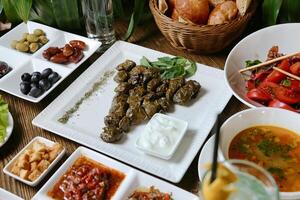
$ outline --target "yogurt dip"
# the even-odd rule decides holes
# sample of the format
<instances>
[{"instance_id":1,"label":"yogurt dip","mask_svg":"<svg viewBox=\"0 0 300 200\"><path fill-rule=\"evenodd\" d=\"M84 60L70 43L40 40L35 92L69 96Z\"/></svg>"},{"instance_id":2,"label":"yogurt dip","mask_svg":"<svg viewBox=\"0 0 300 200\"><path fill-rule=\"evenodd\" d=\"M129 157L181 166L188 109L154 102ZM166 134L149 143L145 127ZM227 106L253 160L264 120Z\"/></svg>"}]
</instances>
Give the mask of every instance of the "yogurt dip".
<instances>
[{"instance_id":1,"label":"yogurt dip","mask_svg":"<svg viewBox=\"0 0 300 200\"><path fill-rule=\"evenodd\" d=\"M183 137L186 131L187 127L187 122L176 118L172 117L159 113L156 113L151 119L146 126L144 130L136 142L136 146L147 153L166 159L171 158L176 149Z\"/></svg>"}]
</instances>

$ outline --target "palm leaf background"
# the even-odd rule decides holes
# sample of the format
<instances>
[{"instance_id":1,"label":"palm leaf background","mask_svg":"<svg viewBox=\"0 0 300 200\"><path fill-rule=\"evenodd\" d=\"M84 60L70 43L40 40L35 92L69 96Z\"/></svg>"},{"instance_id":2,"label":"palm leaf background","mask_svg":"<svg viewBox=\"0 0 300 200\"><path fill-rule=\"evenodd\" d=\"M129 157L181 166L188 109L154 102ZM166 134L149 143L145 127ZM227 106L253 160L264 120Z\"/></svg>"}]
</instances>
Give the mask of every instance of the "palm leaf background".
<instances>
[{"instance_id":1,"label":"palm leaf background","mask_svg":"<svg viewBox=\"0 0 300 200\"><path fill-rule=\"evenodd\" d=\"M18 23L22 21L27 22L25 21L31 20L39 22L48 25L56 27L60 29L71 31L77 31L83 28L81 4L80 0L0 0L0 15L3 7L4 14L7 20L14 23ZM128 39L132 34L138 24L140 23L141 19L145 19L144 15L151 16L147 4L148 0L113 0L114 14L116 18L121 18L123 19L127 17L129 21L128 29L123 39Z\"/></svg>"}]
</instances>

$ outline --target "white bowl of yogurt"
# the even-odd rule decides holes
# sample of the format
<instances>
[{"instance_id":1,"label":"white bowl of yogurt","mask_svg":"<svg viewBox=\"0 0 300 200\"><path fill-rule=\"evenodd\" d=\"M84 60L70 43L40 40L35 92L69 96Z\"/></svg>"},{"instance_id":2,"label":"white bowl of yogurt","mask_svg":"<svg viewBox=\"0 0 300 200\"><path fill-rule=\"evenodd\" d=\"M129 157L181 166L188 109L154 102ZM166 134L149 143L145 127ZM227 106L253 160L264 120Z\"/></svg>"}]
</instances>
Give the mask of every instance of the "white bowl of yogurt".
<instances>
[{"instance_id":1,"label":"white bowl of yogurt","mask_svg":"<svg viewBox=\"0 0 300 200\"><path fill-rule=\"evenodd\" d=\"M165 159L169 159L172 157L181 141L187 129L188 125L186 121L169 116L164 114L156 113L147 124L144 130L140 135L135 144L137 148L143 151L148 154Z\"/></svg>"}]
</instances>

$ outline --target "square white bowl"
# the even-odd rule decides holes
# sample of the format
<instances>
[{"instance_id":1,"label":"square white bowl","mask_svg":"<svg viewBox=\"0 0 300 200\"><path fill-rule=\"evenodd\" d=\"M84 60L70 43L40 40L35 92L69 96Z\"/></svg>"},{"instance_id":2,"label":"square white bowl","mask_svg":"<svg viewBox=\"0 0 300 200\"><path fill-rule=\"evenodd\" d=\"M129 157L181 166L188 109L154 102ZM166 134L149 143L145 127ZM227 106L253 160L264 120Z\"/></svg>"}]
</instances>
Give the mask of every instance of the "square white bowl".
<instances>
[{"instance_id":1,"label":"square white bowl","mask_svg":"<svg viewBox=\"0 0 300 200\"><path fill-rule=\"evenodd\" d=\"M4 166L3 172L9 176L13 177L13 178L30 186L36 186L46 175L56 164L63 156L65 153L65 148L62 149L62 150L57 156L51 163L47 169L43 171L41 175L34 181L30 181L23 179L20 177L12 173L9 169L10 167L19 157L33 142L38 141L45 144L46 146L50 147L54 145L55 143L55 142L39 136L38 136L34 138L15 156L5 167Z\"/></svg>"},{"instance_id":2,"label":"square white bowl","mask_svg":"<svg viewBox=\"0 0 300 200\"><path fill-rule=\"evenodd\" d=\"M63 31L41 24L34 22L28 21L26 24L22 23L17 26L1 37L0 38L0 59L6 62L13 70L3 77L0 81L0 90L2 90L13 95L35 103L39 102L45 97L61 82L77 68L95 52L102 44L98 41L81 36ZM36 63L38 62L42 63L43 62L48 64L40 67L44 68L43 66L57 66L61 68L61 71L65 71L64 75L61 75L61 79L52 87L42 95L38 98L34 98L27 95L23 95L19 90L19 78L21 70L25 72L27 69L25 63L29 62ZM64 65L51 62L42 57L42 52L51 46L57 46L62 47L71 40L81 40L87 44L87 48L83 52L84 56L77 64L71 63ZM33 30L38 28L43 30L46 34L49 41L34 53L33 54L20 52L10 47L11 40L21 39L23 33L28 32L33 32ZM18 80L18 81L10 81L12 80ZM30 66L29 69L33 69ZM23 68L23 69L19 70L19 68Z\"/></svg>"},{"instance_id":3,"label":"square white bowl","mask_svg":"<svg viewBox=\"0 0 300 200\"><path fill-rule=\"evenodd\" d=\"M188 126L188 122L180 119L163 114L159 113L156 113L150 120L147 124L144 130L144 131L149 128L150 125L156 118L161 117L169 120L181 125L182 127L181 131L177 134L179 134L177 139L173 147L169 153L164 153L157 151L148 149L144 147L139 143L143 133L141 133L137 140L135 144L137 148L143 151L148 154L164 159L168 160L169 159L172 157L180 143L184 136L186 132Z\"/></svg>"},{"instance_id":4,"label":"square white bowl","mask_svg":"<svg viewBox=\"0 0 300 200\"><path fill-rule=\"evenodd\" d=\"M1 84L0 89L1 89L6 92L27 100L33 102L38 102L40 101L46 96L61 82L68 76L71 70L71 69L52 63L47 62L39 59L30 59L25 62L24 62L22 66L19 67L13 71L9 72L11 73L4 81L0 81L4 84ZM20 90L20 83L22 82L21 77L23 73L28 73L30 74L36 71L41 72L47 68L51 68L51 69L59 74L61 78L55 83L46 91L45 90L43 94L36 98L31 96L27 94L27 95L23 94Z\"/></svg>"}]
</instances>

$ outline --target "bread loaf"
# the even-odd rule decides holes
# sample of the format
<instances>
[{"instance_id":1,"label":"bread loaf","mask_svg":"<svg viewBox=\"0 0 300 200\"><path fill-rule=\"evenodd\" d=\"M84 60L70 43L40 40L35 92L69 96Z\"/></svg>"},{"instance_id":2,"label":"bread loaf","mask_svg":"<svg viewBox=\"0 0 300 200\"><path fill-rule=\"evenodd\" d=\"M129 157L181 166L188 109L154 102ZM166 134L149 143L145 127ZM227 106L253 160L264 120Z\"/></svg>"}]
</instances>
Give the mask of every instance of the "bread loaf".
<instances>
[{"instance_id":1,"label":"bread loaf","mask_svg":"<svg viewBox=\"0 0 300 200\"><path fill-rule=\"evenodd\" d=\"M235 2L233 1L226 1L222 3L217 5L212 11L209 16L208 23L208 25L212 25L221 24L228 22L232 20L236 17L238 10Z\"/></svg>"},{"instance_id":2,"label":"bread loaf","mask_svg":"<svg viewBox=\"0 0 300 200\"><path fill-rule=\"evenodd\" d=\"M179 16L186 21L189 21L196 24L207 24L207 22L209 14L209 4L208 0L176 0L175 3L175 8L177 11Z\"/></svg>"},{"instance_id":3,"label":"bread loaf","mask_svg":"<svg viewBox=\"0 0 300 200\"><path fill-rule=\"evenodd\" d=\"M236 0L237 7L241 16L245 15L245 12L246 14L248 8L249 8L251 1L252 0Z\"/></svg>"}]
</instances>

